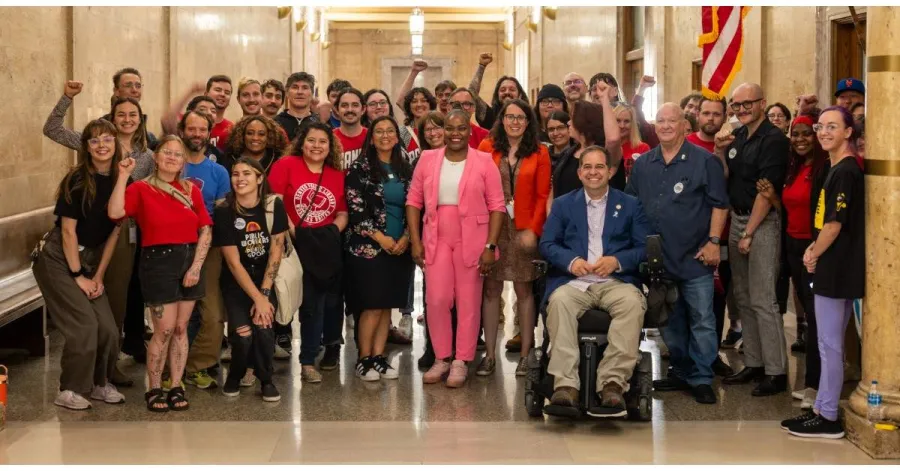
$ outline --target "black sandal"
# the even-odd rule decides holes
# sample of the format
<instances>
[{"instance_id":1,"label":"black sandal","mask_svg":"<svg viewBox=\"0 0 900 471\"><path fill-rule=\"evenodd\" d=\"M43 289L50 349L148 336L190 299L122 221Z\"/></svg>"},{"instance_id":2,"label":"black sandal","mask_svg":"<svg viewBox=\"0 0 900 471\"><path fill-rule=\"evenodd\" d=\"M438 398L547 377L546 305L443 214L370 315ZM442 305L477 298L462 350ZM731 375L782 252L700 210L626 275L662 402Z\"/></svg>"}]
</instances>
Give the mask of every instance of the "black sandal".
<instances>
[{"instance_id":1,"label":"black sandal","mask_svg":"<svg viewBox=\"0 0 900 471\"><path fill-rule=\"evenodd\" d=\"M145 400L147 403L147 409L152 412L164 413L169 410L169 405L165 398L164 392L159 388L155 388L145 393ZM164 405L167 407L156 407L159 405Z\"/></svg>"},{"instance_id":2,"label":"black sandal","mask_svg":"<svg viewBox=\"0 0 900 471\"><path fill-rule=\"evenodd\" d=\"M182 386L174 387L168 392L167 402L169 409L175 411L184 411L189 408L189 404L185 404L184 406L177 406L176 404L183 402L186 403L188 402L184 396L185 392Z\"/></svg>"}]
</instances>

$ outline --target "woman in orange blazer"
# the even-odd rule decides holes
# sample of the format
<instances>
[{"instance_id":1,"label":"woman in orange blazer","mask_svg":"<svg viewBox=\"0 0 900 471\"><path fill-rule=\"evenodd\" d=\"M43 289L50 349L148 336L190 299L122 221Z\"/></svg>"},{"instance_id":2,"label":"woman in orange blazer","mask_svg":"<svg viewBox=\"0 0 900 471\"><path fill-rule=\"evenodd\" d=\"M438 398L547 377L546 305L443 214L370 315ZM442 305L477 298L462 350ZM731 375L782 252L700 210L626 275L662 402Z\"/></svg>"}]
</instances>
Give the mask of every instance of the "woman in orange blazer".
<instances>
[{"instance_id":1,"label":"woman in orange blazer","mask_svg":"<svg viewBox=\"0 0 900 471\"><path fill-rule=\"evenodd\" d=\"M539 142L539 126L532 109L523 100L509 100L502 107L489 138L480 143L479 150L491 153L494 161L500 169L507 212L498 243L500 258L486 278L484 290L483 324L485 332L486 354L475 374L488 377L496 366L496 349L500 311L500 302L504 281L513 281L521 334L520 358L516 372L517 377L526 374L526 357L533 343L536 307L532 286L537 276L531 261L539 257L537 246L547 214L547 205L551 183L551 162L547 148Z\"/></svg>"}]
</instances>

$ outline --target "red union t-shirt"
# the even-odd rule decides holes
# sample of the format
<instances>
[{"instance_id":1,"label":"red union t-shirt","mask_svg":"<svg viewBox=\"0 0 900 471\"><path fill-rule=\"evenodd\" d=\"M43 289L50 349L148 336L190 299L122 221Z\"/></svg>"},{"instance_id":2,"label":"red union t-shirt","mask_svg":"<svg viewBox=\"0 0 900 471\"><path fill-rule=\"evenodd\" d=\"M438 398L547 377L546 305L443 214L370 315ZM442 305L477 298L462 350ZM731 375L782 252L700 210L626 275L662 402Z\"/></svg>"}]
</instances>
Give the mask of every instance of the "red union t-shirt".
<instances>
[{"instance_id":1,"label":"red union t-shirt","mask_svg":"<svg viewBox=\"0 0 900 471\"><path fill-rule=\"evenodd\" d=\"M158 245L196 243L199 238L198 232L200 228L212 225L212 221L206 208L199 186L191 185L190 195L193 208L188 208L174 197L152 186L145 181L139 181L127 187L125 194L125 211L128 216L134 218L142 232L142 247ZM176 180L170 184L178 190L186 194L185 188Z\"/></svg>"},{"instance_id":2,"label":"red union t-shirt","mask_svg":"<svg viewBox=\"0 0 900 471\"><path fill-rule=\"evenodd\" d=\"M334 130L334 134L339 140L342 147L342 167L346 173L350 166L360 155L367 135L367 129L362 127L362 131L359 135L352 137L347 137L339 127Z\"/></svg>"},{"instance_id":3,"label":"red union t-shirt","mask_svg":"<svg viewBox=\"0 0 900 471\"><path fill-rule=\"evenodd\" d=\"M298 225L308 206L312 206L306 218L302 227L316 228L332 224L338 212L347 212L344 190L345 174L327 166L323 167L321 187L316 195L316 189L320 174L312 173L303 158L298 156L286 156L273 163L268 180L273 193L282 194L287 213L293 224Z\"/></svg>"},{"instance_id":4,"label":"red union t-shirt","mask_svg":"<svg viewBox=\"0 0 900 471\"><path fill-rule=\"evenodd\" d=\"M224 118L223 120L215 124L210 132L210 145L217 147L220 150L224 152L234 123Z\"/></svg>"},{"instance_id":5,"label":"red union t-shirt","mask_svg":"<svg viewBox=\"0 0 900 471\"><path fill-rule=\"evenodd\" d=\"M699 138L699 133L692 133L686 136L687 141L704 149L713 154L715 154L715 145L714 141L707 142Z\"/></svg>"},{"instance_id":6,"label":"red union t-shirt","mask_svg":"<svg viewBox=\"0 0 900 471\"><path fill-rule=\"evenodd\" d=\"M469 142L469 147L472 147L474 149L478 149L482 141L490 135L490 131L475 124L472 124Z\"/></svg>"}]
</instances>

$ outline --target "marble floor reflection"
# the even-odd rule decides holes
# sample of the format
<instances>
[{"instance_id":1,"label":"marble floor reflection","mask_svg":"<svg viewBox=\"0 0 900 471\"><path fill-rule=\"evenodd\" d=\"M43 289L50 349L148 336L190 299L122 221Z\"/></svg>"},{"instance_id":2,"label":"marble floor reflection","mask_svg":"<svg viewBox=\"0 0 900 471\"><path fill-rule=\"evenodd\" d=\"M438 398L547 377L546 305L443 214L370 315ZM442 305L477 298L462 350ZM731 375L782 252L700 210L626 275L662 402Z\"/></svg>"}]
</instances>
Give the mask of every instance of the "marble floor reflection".
<instances>
[{"instance_id":1,"label":"marble floor reflection","mask_svg":"<svg viewBox=\"0 0 900 471\"><path fill-rule=\"evenodd\" d=\"M514 376L518 354L500 354L495 375L483 379L472 374L466 387L455 391L440 385L423 385L415 362L424 349L423 326L415 323L413 346L392 346L390 358L401 374L399 380L368 383L355 379L353 368L356 355L349 329L340 368L325 373L322 384L302 384L296 355L291 361L277 362L275 380L283 399L278 403L262 403L258 388L244 389L238 398L225 398L219 389L199 390L189 385L187 391L192 409L181 413L151 414L143 404L144 368L127 358L120 361L121 368L136 381L136 387L121 390L126 396L126 405L97 404L88 412L73 412L52 405L58 383L61 338L53 334L51 356L11 365L7 430L0 432L0 463L9 464L304 463L628 463L636 464L753 463L859 464L875 462L847 441L806 440L790 437L779 429L777 421L799 413L799 403L786 394L764 398L752 398L750 385L723 387L717 378L714 385L721 400L714 406L701 406L685 393L656 393L653 423L584 420L579 422L528 418L523 405L524 379ZM655 337L648 338L641 347L653 353L655 378L665 369ZM790 355L791 383L803 378L803 355ZM513 331L511 303L507 302L505 333L498 346L501 350ZM734 368L741 368L741 355L731 349L724 354ZM795 333L793 313L785 316L789 345Z\"/></svg>"}]
</instances>

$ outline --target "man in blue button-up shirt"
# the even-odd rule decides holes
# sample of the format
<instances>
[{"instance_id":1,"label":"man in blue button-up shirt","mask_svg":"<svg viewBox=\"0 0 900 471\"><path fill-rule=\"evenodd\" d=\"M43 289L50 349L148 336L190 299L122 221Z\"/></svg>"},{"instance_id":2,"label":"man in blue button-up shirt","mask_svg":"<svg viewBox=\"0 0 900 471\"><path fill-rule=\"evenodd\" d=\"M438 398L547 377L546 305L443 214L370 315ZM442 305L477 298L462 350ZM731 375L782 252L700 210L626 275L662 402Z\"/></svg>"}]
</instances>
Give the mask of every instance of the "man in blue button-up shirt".
<instances>
[{"instance_id":1,"label":"man in blue button-up shirt","mask_svg":"<svg viewBox=\"0 0 900 471\"><path fill-rule=\"evenodd\" d=\"M724 170L720 160L705 150L686 141L683 113L676 103L666 103L658 110L656 126L660 146L643 155L635 162L626 191L638 197L656 233L661 234L665 267L670 277L678 284L679 300L669 322L661 331L670 352L671 371L668 378L654 382L654 388L660 391L691 390L697 402L711 404L717 401L711 385L713 377L712 365L717 357L718 344L715 316L713 312L713 274L720 258L719 239L727 217L728 200Z\"/></svg>"}]
</instances>

